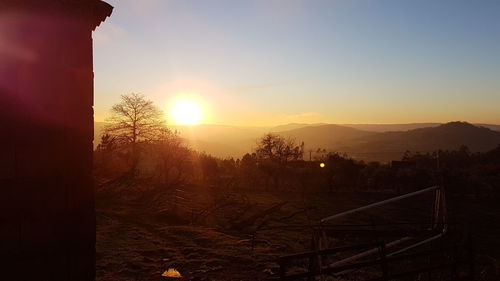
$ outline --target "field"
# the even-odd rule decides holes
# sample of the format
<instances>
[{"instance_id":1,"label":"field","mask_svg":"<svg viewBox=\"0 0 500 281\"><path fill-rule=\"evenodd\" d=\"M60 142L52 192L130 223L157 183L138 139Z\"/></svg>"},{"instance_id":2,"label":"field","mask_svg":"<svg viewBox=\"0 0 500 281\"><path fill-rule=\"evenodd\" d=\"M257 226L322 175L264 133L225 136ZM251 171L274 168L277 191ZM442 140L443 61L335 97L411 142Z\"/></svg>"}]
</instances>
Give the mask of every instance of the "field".
<instances>
[{"instance_id":1,"label":"field","mask_svg":"<svg viewBox=\"0 0 500 281\"><path fill-rule=\"evenodd\" d=\"M281 255L310 250L312 225L329 215L395 196L392 192L343 192L312 194L296 192L273 192L244 190L230 191L198 186L186 186L177 190L139 192L143 183L130 184L137 189L117 191L116 186L124 183L103 184L97 195L97 280L166 280L161 274L169 268L175 268L184 276L183 280L264 280L278 275L277 258ZM340 225L363 224L376 224L429 221L431 201L429 196L421 196L413 200L371 210L367 213L356 214L336 223ZM488 212L479 208L493 208L482 202L471 207L486 217L476 221L476 226L490 231L476 231L481 235L479 241L484 260L495 268L498 264L494 258L499 256L495 249L499 249L498 241L494 238L499 234L498 229L491 229L493 221L497 227L500 220L498 212ZM455 218L465 222L469 218L468 211L458 207ZM331 239L331 246L347 243L340 239Z\"/></svg>"}]
</instances>

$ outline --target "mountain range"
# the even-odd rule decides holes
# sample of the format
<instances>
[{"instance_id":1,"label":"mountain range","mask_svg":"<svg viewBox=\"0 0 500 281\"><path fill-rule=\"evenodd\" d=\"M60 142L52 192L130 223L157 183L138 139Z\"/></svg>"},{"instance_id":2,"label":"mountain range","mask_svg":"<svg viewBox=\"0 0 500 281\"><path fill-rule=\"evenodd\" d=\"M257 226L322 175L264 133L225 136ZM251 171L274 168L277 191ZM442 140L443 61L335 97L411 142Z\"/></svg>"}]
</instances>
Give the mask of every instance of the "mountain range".
<instances>
[{"instance_id":1,"label":"mountain range","mask_svg":"<svg viewBox=\"0 0 500 281\"><path fill-rule=\"evenodd\" d=\"M231 157L238 158L251 151L256 145L258 138L264 134L270 132L293 138L300 142L305 142L306 157L318 156L317 149L345 153L354 158L369 161L387 161L400 159L405 151L420 152L431 152L439 149L446 150L458 149L462 145L468 146L471 151L476 152L486 151L494 148L500 144L500 125L482 124L472 124L465 122L451 122L449 123L378 124L328 124L324 123L308 124L293 123L274 127L252 127L217 125L175 126L170 127L179 133L193 149L224 158ZM99 141L100 135L106 123L95 122L95 146Z\"/></svg>"}]
</instances>

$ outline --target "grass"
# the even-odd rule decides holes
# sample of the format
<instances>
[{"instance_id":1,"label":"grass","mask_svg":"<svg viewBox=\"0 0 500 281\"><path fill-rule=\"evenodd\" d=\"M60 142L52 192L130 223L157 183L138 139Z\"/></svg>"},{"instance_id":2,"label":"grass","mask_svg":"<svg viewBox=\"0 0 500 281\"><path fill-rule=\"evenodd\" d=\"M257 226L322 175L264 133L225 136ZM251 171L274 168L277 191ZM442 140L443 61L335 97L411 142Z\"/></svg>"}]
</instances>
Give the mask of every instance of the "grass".
<instances>
[{"instance_id":1,"label":"grass","mask_svg":"<svg viewBox=\"0 0 500 281\"><path fill-rule=\"evenodd\" d=\"M245 191L233 192L213 190L198 186L188 186L183 188L190 201L174 208L172 196L165 196L155 200L136 194L115 196L111 193L97 195L97 281L167 280L160 275L170 268L175 268L183 275L182 280L263 280L277 275L278 269L277 258L281 255L310 250L311 230L308 226L327 216L391 197L395 194L379 192L374 193L360 192L317 193L304 195L297 192L279 192ZM391 222L401 222L407 220L430 220L430 198L425 196L412 201L407 201L372 210L368 213L357 214L336 222L340 224L365 224ZM249 217L280 202L287 202L280 209L255 221L253 226L243 229L231 229L226 226L239 214L243 217ZM196 211L218 205L225 206L212 212L204 219L192 223L190 218L193 211L188 206L197 206ZM261 223L263 228L257 232L252 246L251 235ZM499 214L489 212L489 218L499 220ZM278 228L286 225L304 225L300 228ZM482 235L495 241L495 232ZM297 212L297 214L284 221L275 221ZM347 242L333 239L331 245ZM225 200L231 203L224 205Z\"/></svg>"}]
</instances>

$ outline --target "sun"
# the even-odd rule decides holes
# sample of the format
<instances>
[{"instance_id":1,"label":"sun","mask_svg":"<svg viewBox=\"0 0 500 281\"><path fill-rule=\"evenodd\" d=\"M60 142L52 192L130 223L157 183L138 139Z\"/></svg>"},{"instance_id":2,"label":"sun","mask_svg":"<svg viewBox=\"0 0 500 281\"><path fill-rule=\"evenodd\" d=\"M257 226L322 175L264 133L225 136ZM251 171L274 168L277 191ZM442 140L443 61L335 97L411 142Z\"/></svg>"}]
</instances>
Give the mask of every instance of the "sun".
<instances>
[{"instance_id":1,"label":"sun","mask_svg":"<svg viewBox=\"0 0 500 281\"><path fill-rule=\"evenodd\" d=\"M199 124L203 116L201 106L195 101L191 99L180 99L175 101L172 105L171 110L171 116L176 124L183 125L194 125Z\"/></svg>"}]
</instances>

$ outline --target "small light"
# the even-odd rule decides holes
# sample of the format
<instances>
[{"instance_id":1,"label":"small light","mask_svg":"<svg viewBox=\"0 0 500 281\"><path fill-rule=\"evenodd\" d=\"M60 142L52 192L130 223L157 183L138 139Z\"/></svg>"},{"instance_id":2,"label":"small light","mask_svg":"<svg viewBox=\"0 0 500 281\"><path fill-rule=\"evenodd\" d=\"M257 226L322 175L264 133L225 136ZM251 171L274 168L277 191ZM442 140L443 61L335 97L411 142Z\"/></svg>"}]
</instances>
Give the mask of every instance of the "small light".
<instances>
[{"instance_id":1,"label":"small light","mask_svg":"<svg viewBox=\"0 0 500 281\"><path fill-rule=\"evenodd\" d=\"M325 163L320 163L320 167L323 168L326 166Z\"/></svg>"}]
</instances>

